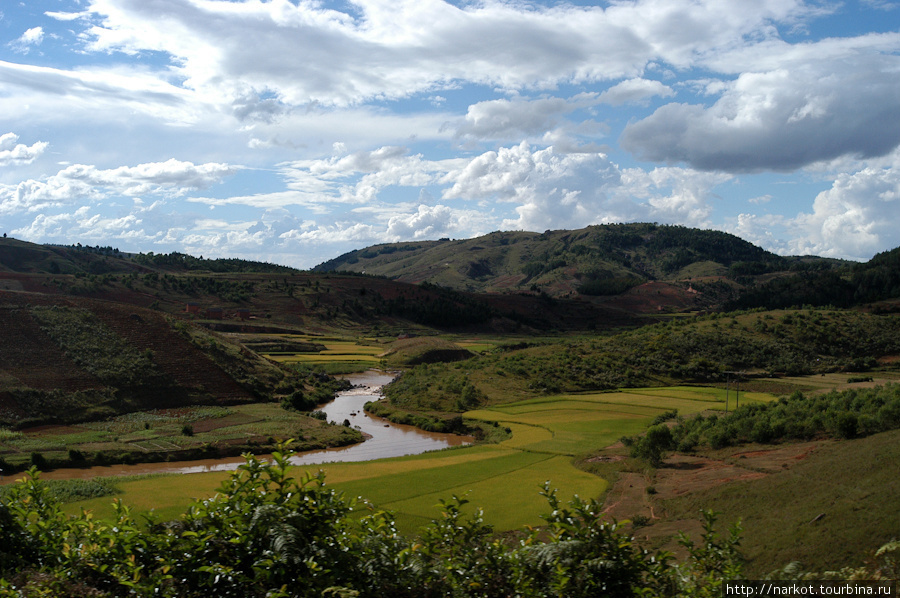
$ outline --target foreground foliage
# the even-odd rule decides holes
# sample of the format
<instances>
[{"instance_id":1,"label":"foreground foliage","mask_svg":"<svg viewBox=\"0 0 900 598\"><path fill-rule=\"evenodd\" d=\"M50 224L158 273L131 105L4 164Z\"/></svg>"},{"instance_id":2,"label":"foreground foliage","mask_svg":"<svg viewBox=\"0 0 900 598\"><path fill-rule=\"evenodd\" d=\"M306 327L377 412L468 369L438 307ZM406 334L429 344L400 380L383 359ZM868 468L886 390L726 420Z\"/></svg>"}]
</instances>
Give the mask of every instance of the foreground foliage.
<instances>
[{"instance_id":1,"label":"foreground foliage","mask_svg":"<svg viewBox=\"0 0 900 598\"><path fill-rule=\"evenodd\" d=\"M652 555L635 547L616 525L602 518L598 502L577 500L564 507L547 484L543 492L551 508L542 534L528 530L516 544L499 540L478 513L464 515L465 499L442 501L442 516L424 528L417 539L398 535L390 514L379 511L360 516L366 507L325 487L323 475L294 479L290 474L287 454L278 452L271 463L249 458L212 499L196 502L177 522L137 522L124 505L116 502L116 521L109 523L93 519L88 513L68 518L37 471L16 486L0 504L0 527L5 541L0 553L0 596L298 596L596 596L644 596L699 595L739 572L736 533L722 541L712 530L713 517L709 515L703 547L694 547L690 564L676 567L667 554Z\"/></svg>"},{"instance_id":2,"label":"foreground foliage","mask_svg":"<svg viewBox=\"0 0 900 598\"><path fill-rule=\"evenodd\" d=\"M641 551L614 523L603 517L597 501L576 499L564 507L547 484L542 492L551 508L542 531L526 530L518 542L499 540L478 512L464 515L465 499L442 501L442 514L413 539L399 535L389 512L363 512L368 508L327 488L322 474L295 479L290 474L287 453L277 452L269 463L250 458L222 485L216 497L195 503L177 522L137 522L126 507L117 501L115 522L95 521L88 513L68 518L37 471L17 485L0 504L0 530L4 539L0 552L0 597L62 596L295 597L332 596L457 597L718 596L725 581L741 577L738 527L723 537L714 532L715 516L704 512L702 542L681 539L690 557L677 565L669 554ZM884 565L893 566L891 546L884 548ZM890 573L874 570L865 574L876 577ZM779 576L803 572L785 569Z\"/></svg>"}]
</instances>

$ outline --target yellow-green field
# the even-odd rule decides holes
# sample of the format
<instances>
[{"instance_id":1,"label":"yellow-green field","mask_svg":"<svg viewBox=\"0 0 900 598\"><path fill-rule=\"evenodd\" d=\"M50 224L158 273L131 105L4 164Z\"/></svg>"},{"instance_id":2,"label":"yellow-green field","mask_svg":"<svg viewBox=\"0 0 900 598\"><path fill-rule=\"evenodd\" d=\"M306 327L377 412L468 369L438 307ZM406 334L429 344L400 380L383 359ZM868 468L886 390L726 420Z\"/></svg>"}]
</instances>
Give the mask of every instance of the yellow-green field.
<instances>
[{"instance_id":1,"label":"yellow-green field","mask_svg":"<svg viewBox=\"0 0 900 598\"><path fill-rule=\"evenodd\" d=\"M320 352L276 353L263 354L268 358L279 363L296 364L311 368L320 368L332 373L336 373L342 370L341 366L349 366L348 371L352 371L361 367L367 368L376 366L380 362L384 347L345 340L302 335L272 335L273 340L280 339L315 343L323 345L327 348Z\"/></svg>"},{"instance_id":2,"label":"yellow-green field","mask_svg":"<svg viewBox=\"0 0 900 598\"><path fill-rule=\"evenodd\" d=\"M455 495L469 499L469 508L483 507L486 521L500 531L518 529L526 525L538 525L547 506L539 490L549 480L564 501L576 494L584 498L601 496L607 488L607 481L574 467L574 458L613 444L622 436L639 433L659 414L676 408L683 416L711 409L724 410L725 390L685 387L662 389L641 389L618 392L565 395L535 399L468 412L467 417L495 422L512 430L512 437L499 445L482 445L364 463L329 464L322 466L328 484L350 496L366 498L379 508L394 511L401 529L410 532L439 514L436 504ZM122 483L123 500L140 513L154 508L162 518L173 518L183 511L191 499L210 497L227 473L208 473L166 477ZM70 504L70 510L93 509L100 518L112 515L109 497ZM770 395L748 393L742 401L766 401L775 398ZM307 470L318 471L319 466L297 468L296 476Z\"/></svg>"},{"instance_id":3,"label":"yellow-green field","mask_svg":"<svg viewBox=\"0 0 900 598\"><path fill-rule=\"evenodd\" d=\"M482 339L462 339L460 340L455 340L455 344L474 353L484 353L497 347L500 343L499 341Z\"/></svg>"}]
</instances>

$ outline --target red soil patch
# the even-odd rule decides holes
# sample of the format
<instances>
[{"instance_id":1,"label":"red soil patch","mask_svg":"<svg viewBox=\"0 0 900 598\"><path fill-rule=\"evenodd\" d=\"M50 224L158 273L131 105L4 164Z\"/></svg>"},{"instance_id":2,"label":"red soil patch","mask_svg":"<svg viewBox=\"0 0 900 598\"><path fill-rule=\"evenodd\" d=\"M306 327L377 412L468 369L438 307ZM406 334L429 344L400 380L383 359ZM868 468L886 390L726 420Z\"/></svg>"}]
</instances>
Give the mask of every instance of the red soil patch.
<instances>
[{"instance_id":1,"label":"red soil patch","mask_svg":"<svg viewBox=\"0 0 900 598\"><path fill-rule=\"evenodd\" d=\"M260 421L260 418L256 418L245 414L232 414L224 417L200 420L193 423L192 426L195 433L207 432L222 428L235 426Z\"/></svg>"},{"instance_id":2,"label":"red soil patch","mask_svg":"<svg viewBox=\"0 0 900 598\"><path fill-rule=\"evenodd\" d=\"M700 457L680 455L675 455L666 461L665 467L658 470L654 484L661 499L669 498L716 486L733 481L757 479L765 476L766 474L748 469L721 461Z\"/></svg>"},{"instance_id":3,"label":"red soil patch","mask_svg":"<svg viewBox=\"0 0 900 598\"><path fill-rule=\"evenodd\" d=\"M169 323L164 316L156 312L113 303L88 301L78 306L89 309L117 334L132 345L141 349L151 349L154 353L153 360L162 371L171 376L181 387L202 389L223 403L244 402L252 400L252 396L239 385L206 355L186 339L173 332Z\"/></svg>"},{"instance_id":4,"label":"red soil patch","mask_svg":"<svg viewBox=\"0 0 900 598\"><path fill-rule=\"evenodd\" d=\"M27 428L20 430L23 434L30 436L50 436L59 435L80 433L84 432L84 429L71 426L44 425Z\"/></svg>"},{"instance_id":5,"label":"red soil patch","mask_svg":"<svg viewBox=\"0 0 900 598\"><path fill-rule=\"evenodd\" d=\"M703 301L702 294L677 285L664 282L651 281L630 289L624 293L604 300L604 304L613 307L635 313L657 313L663 310L685 311L701 307Z\"/></svg>"},{"instance_id":6,"label":"red soil patch","mask_svg":"<svg viewBox=\"0 0 900 598\"><path fill-rule=\"evenodd\" d=\"M16 387L28 387L40 390L60 390L67 392L104 388L103 383L69 359L54 341L42 331L29 310L36 305L59 305L89 310L127 343L140 350L152 350L155 365L179 387L193 393L199 392L210 395L219 403L227 404L252 402L254 397L190 341L175 332L163 314L131 305L89 299L0 290L0 328L4 333L4 342L0 344L0 412L6 417L21 415L23 411L9 391ZM175 397L148 397L153 403L149 408L171 405Z\"/></svg>"},{"instance_id":7,"label":"red soil patch","mask_svg":"<svg viewBox=\"0 0 900 598\"><path fill-rule=\"evenodd\" d=\"M622 473L607 495L603 512L617 520L630 519L636 516L648 517L652 519L654 515L646 489L649 485L646 478L643 474L628 472Z\"/></svg>"}]
</instances>

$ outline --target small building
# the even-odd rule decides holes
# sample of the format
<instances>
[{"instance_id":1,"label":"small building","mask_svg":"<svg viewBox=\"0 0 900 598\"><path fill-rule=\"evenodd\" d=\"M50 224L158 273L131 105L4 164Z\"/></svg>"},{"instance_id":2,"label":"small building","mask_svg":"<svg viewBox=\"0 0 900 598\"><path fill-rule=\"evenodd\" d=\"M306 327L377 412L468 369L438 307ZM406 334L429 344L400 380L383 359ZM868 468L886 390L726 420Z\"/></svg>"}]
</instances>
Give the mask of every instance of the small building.
<instances>
[{"instance_id":1,"label":"small building","mask_svg":"<svg viewBox=\"0 0 900 598\"><path fill-rule=\"evenodd\" d=\"M200 312L200 307L198 303L194 302L189 302L186 304L185 311L188 313L192 313L196 314Z\"/></svg>"},{"instance_id":2,"label":"small building","mask_svg":"<svg viewBox=\"0 0 900 598\"><path fill-rule=\"evenodd\" d=\"M246 308L240 308L236 310L237 314L237 317L242 321L250 319L250 310Z\"/></svg>"},{"instance_id":3,"label":"small building","mask_svg":"<svg viewBox=\"0 0 900 598\"><path fill-rule=\"evenodd\" d=\"M206 308L206 317L209 319L214 319L219 320L223 319L223 312L222 308L216 307Z\"/></svg>"}]
</instances>

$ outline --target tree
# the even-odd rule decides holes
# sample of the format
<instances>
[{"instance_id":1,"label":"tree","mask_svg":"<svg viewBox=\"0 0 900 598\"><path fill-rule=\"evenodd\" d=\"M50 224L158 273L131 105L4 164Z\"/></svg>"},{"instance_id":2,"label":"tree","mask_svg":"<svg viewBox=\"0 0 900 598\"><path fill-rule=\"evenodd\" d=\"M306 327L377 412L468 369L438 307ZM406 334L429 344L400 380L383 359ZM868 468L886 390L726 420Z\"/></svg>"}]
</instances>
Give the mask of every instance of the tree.
<instances>
[{"instance_id":1,"label":"tree","mask_svg":"<svg viewBox=\"0 0 900 598\"><path fill-rule=\"evenodd\" d=\"M649 428L643 437L633 444L632 449L632 456L645 459L654 467L661 465L664 451L672 450L675 444L671 430L666 424L657 424Z\"/></svg>"}]
</instances>

